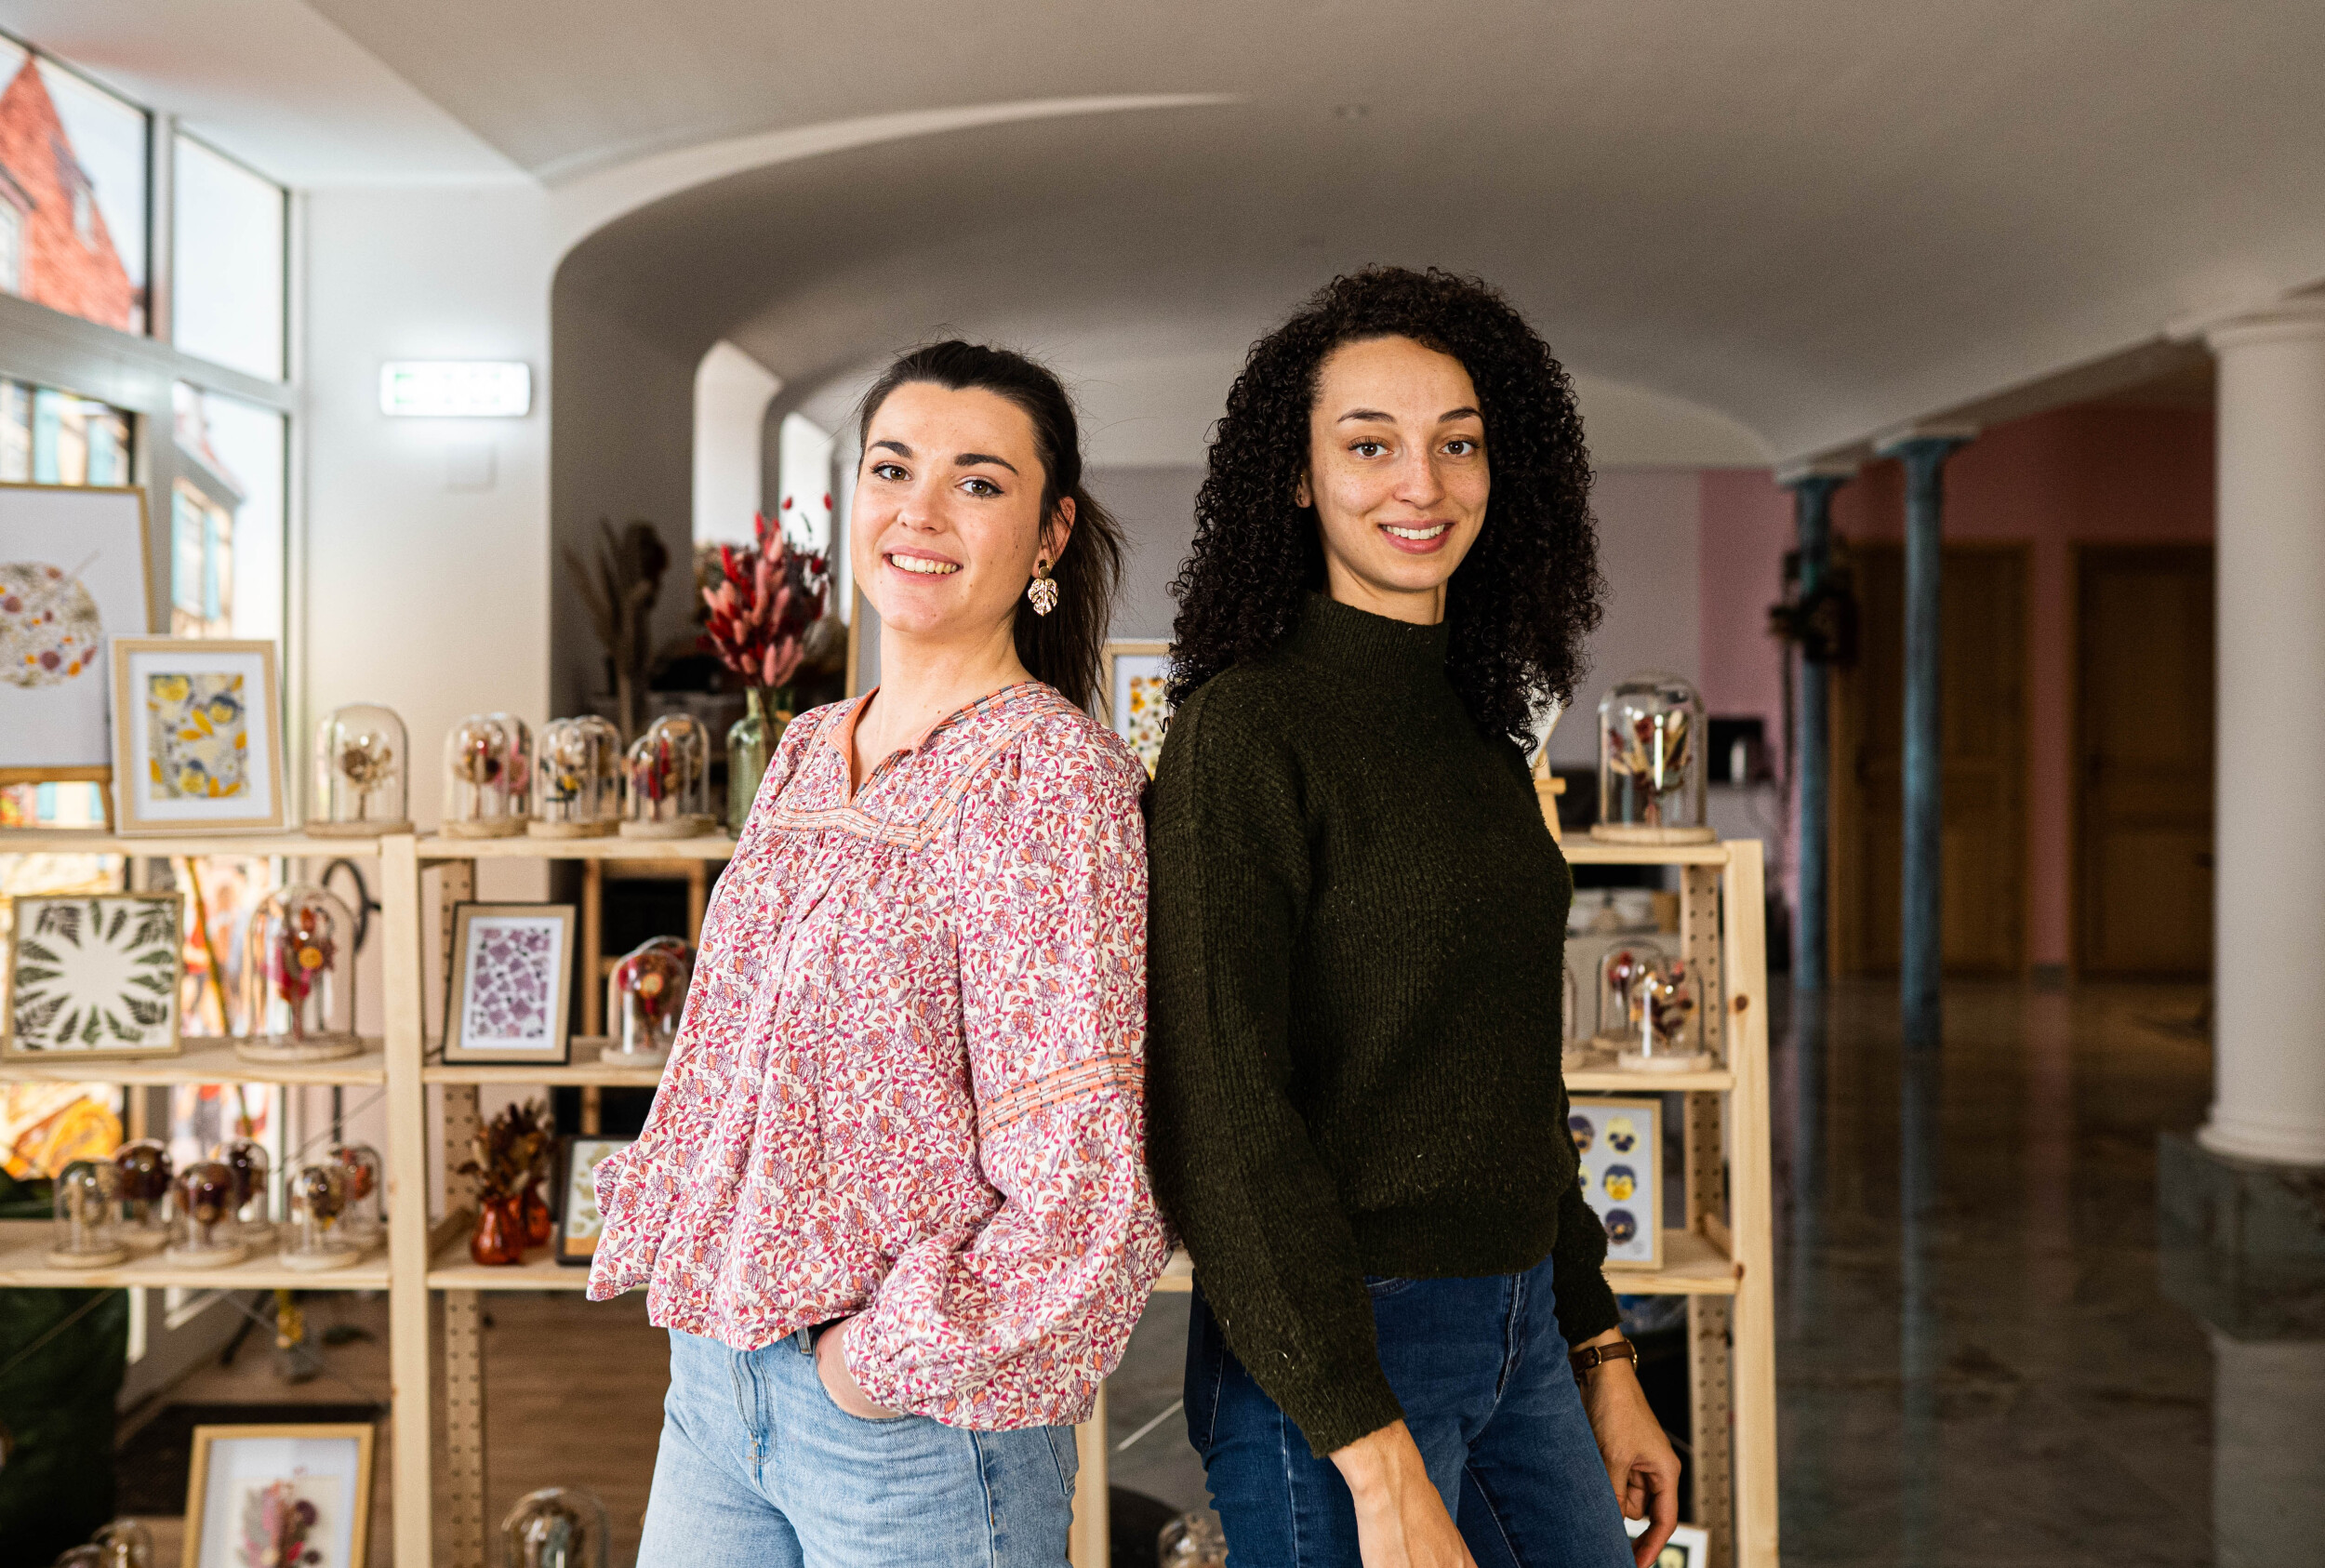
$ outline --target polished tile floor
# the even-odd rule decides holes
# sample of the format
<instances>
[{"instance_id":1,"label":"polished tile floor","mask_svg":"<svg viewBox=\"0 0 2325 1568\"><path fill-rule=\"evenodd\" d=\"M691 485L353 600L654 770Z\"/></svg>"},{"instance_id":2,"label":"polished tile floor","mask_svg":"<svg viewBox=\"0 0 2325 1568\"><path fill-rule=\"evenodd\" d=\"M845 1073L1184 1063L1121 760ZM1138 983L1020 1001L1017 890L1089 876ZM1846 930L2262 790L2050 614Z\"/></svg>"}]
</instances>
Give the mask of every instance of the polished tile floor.
<instances>
[{"instance_id":1,"label":"polished tile floor","mask_svg":"<svg viewBox=\"0 0 2325 1568\"><path fill-rule=\"evenodd\" d=\"M1945 1051L1908 1072L1898 1049L1894 987L1853 983L1778 1013L1774 1062L1778 1174L1783 1559L1794 1568L1838 1565L2300 1568L2325 1566L2325 1346L2242 1344L2213 1333L2160 1292L2154 1187L2157 1131L2195 1126L2209 1096L2210 1057L2195 988L2089 988L2048 995L2005 984L1948 987ZM631 1561L654 1454L666 1357L635 1296L598 1307L569 1296L496 1299L486 1345L489 1510L495 1520L524 1489L551 1482L590 1485L612 1505L617 1564ZM1163 1297L1142 1323L1111 1388L1113 1441L1122 1442L1177 1397L1185 1299ZM1201 1471L1174 1414L1116 1459L1115 1481L1183 1508L1203 1504ZM282 1398L248 1360L232 1375L207 1373L175 1398ZM369 1346L339 1353L350 1383L385 1392L384 1361ZM324 1378L311 1397L348 1398L345 1385Z\"/></svg>"},{"instance_id":2,"label":"polished tile floor","mask_svg":"<svg viewBox=\"0 0 2325 1568\"><path fill-rule=\"evenodd\" d=\"M1909 1065L1899 1050L1894 987L1844 983L1817 1002L1797 998L1773 1054L1777 1142L1782 1538L1787 1564L2007 1565L2325 1564L2325 1538L2272 1526L2214 1530L2214 1426L2239 1417L2215 1406L2214 1349L2207 1326L2163 1297L2159 1280L2155 1169L2158 1129L2194 1127L2210 1096L2211 1060L2195 988L2121 987L2042 994L2013 984L1947 987L1944 1050ZM2316 1525L2318 1509L2298 1481L2276 1497L2249 1477L2224 1482L2239 1513ZM2314 1426L2306 1442L2325 1449L2325 1426Z\"/></svg>"}]
</instances>

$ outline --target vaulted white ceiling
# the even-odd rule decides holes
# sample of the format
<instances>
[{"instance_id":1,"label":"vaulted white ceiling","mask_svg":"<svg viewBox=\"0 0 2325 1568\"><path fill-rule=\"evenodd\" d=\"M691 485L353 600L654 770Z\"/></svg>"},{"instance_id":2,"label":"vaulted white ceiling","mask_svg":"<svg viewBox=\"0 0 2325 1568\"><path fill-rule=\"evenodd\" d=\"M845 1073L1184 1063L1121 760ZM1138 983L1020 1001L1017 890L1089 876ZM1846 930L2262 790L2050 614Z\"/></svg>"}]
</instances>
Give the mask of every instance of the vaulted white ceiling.
<instances>
[{"instance_id":1,"label":"vaulted white ceiling","mask_svg":"<svg viewBox=\"0 0 2325 1568\"><path fill-rule=\"evenodd\" d=\"M1089 363L1223 362L1332 271L1375 259L1475 270L1508 288L1574 367L1739 420L1776 457L1819 452L2154 342L2175 320L2270 299L2325 275L2325 6L2307 0L1926 0L1911 7L1849 0L1477 0L1459 7L1370 0L1183 0L1167 7L1093 0L0 0L0 21L164 101L175 91L229 148L286 176L352 139L326 183L488 176L513 168L552 184L706 140L914 109L1100 95L1212 94L1222 102L994 126L865 147L740 174L633 214L576 257L597 278L658 299L672 333L732 337L798 388L838 383L872 351L939 324L1073 346Z\"/></svg>"}]
</instances>

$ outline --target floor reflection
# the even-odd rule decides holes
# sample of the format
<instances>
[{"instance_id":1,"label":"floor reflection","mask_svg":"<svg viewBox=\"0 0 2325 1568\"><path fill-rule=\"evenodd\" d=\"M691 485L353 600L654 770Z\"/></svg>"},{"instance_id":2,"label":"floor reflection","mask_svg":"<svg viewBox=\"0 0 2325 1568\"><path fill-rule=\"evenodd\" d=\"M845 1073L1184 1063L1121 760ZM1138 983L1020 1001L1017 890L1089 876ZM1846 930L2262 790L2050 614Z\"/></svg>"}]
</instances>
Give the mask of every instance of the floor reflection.
<instances>
[{"instance_id":1,"label":"floor reflection","mask_svg":"<svg viewBox=\"0 0 2325 1568\"><path fill-rule=\"evenodd\" d=\"M1787 1564L2232 1564L2239 1568L2325 1563L2318 1468L2325 1450L2325 1367L2313 1346L2231 1347L2220 1354L2205 1323L2165 1299L2159 1283L2154 1164L2158 1129L2195 1125L2210 1096L2210 1046L2190 1022L2202 1000L2196 988L2119 987L2046 995L2012 984L1948 986L1945 1049L1910 1058L1901 1052L1893 986L1849 983L1777 1018L1779 1242L1782 1536ZM2214 1482L2216 1399L2222 1482Z\"/></svg>"}]
</instances>

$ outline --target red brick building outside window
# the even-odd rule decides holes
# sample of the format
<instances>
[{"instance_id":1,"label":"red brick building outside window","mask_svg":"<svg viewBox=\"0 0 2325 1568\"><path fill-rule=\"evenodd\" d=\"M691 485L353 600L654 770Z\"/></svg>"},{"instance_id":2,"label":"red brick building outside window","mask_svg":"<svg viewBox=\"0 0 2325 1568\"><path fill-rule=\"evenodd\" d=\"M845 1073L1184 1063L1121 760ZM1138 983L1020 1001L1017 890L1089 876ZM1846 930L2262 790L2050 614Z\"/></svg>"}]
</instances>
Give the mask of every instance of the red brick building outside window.
<instances>
[{"instance_id":1,"label":"red brick building outside window","mask_svg":"<svg viewBox=\"0 0 2325 1568\"><path fill-rule=\"evenodd\" d=\"M141 294L120 259L87 174L77 157L33 58L28 57L0 98L0 287L37 303L126 332L141 330Z\"/></svg>"}]
</instances>

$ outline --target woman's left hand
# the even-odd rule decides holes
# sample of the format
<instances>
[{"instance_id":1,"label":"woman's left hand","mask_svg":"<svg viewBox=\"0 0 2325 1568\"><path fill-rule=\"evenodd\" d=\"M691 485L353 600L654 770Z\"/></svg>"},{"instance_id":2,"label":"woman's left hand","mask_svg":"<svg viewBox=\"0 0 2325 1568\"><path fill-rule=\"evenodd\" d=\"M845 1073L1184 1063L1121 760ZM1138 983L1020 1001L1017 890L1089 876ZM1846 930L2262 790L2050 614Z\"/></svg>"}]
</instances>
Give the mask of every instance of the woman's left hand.
<instances>
[{"instance_id":1,"label":"woman's left hand","mask_svg":"<svg viewBox=\"0 0 2325 1568\"><path fill-rule=\"evenodd\" d=\"M852 1317L832 1324L816 1340L817 1371L830 1398L842 1411L863 1419L895 1419L902 1414L875 1403L868 1397L848 1368L844 1357L844 1335L853 1322Z\"/></svg>"},{"instance_id":2,"label":"woman's left hand","mask_svg":"<svg viewBox=\"0 0 2325 1568\"><path fill-rule=\"evenodd\" d=\"M1588 1416L1616 1496L1626 1518L1649 1520L1648 1529L1632 1543L1635 1562L1641 1568L1654 1562L1677 1524L1677 1491L1681 1467L1673 1448L1650 1408L1632 1364L1626 1360L1604 1362L1584 1375L1582 1390ZM1611 1343L1621 1337L1619 1330L1611 1330L1577 1349Z\"/></svg>"}]
</instances>

